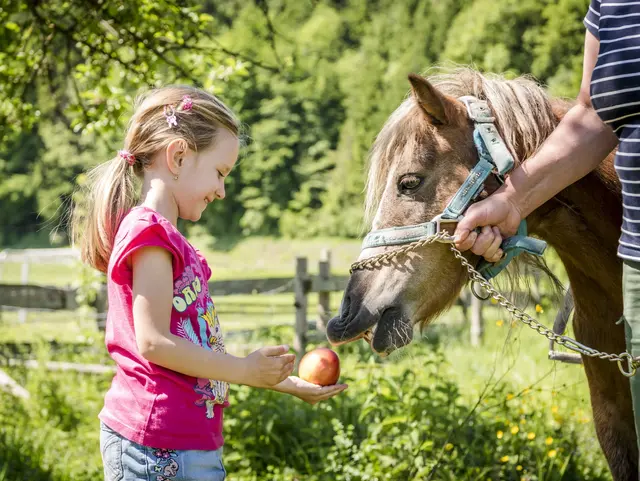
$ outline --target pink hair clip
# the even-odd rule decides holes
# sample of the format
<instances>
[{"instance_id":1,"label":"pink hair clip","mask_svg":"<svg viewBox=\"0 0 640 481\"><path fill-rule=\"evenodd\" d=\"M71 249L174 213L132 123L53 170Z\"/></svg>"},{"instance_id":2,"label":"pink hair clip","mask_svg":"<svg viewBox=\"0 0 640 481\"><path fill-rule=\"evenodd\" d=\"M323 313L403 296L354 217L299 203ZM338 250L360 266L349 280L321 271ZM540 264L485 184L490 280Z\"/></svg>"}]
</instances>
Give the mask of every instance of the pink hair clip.
<instances>
[{"instance_id":1,"label":"pink hair clip","mask_svg":"<svg viewBox=\"0 0 640 481\"><path fill-rule=\"evenodd\" d=\"M131 166L133 166L136 160L134 155L129 152L130 151L124 150L118 150L118 155L123 159Z\"/></svg>"},{"instance_id":2,"label":"pink hair clip","mask_svg":"<svg viewBox=\"0 0 640 481\"><path fill-rule=\"evenodd\" d=\"M193 106L193 102L192 98L188 95L184 95L182 99L182 105L181 110L184 111L189 111L191 110Z\"/></svg>"},{"instance_id":3,"label":"pink hair clip","mask_svg":"<svg viewBox=\"0 0 640 481\"><path fill-rule=\"evenodd\" d=\"M171 105L165 105L164 108L164 115L169 126L170 127L177 126L177 121L175 108Z\"/></svg>"}]
</instances>

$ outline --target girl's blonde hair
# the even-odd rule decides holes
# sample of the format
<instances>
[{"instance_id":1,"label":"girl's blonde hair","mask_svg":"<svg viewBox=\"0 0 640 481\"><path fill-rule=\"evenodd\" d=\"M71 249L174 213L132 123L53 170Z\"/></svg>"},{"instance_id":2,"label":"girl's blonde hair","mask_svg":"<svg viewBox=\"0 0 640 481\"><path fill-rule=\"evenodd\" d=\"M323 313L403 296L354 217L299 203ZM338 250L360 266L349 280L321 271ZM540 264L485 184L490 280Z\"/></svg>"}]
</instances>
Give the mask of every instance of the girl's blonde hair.
<instances>
[{"instance_id":1,"label":"girl's blonde hair","mask_svg":"<svg viewBox=\"0 0 640 481\"><path fill-rule=\"evenodd\" d=\"M116 233L121 221L128 211L135 206L138 200L136 177L141 179L145 169L149 166L155 154L167 146L173 140L182 138L190 149L197 152L212 147L220 128L225 128L238 137L240 124L230 109L215 96L199 89L186 86L171 86L148 91L136 99L134 111L128 125L123 149L134 158L132 165L126 160L127 155L119 155L89 171L87 184L81 197L82 205L76 205L73 210L72 227L72 241L80 246L81 257L84 262L101 271L106 273ZM186 95L192 103L189 109L180 108ZM168 123L168 116L175 112L176 124Z\"/></svg>"}]
</instances>

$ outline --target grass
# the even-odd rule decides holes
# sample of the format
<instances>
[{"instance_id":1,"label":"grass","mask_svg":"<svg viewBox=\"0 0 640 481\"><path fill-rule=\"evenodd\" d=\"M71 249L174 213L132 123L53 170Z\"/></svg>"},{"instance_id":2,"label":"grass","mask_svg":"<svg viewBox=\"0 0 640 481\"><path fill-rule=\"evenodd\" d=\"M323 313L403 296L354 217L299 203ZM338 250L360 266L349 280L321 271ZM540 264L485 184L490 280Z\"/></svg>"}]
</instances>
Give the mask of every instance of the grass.
<instances>
[{"instance_id":1,"label":"grass","mask_svg":"<svg viewBox=\"0 0 640 481\"><path fill-rule=\"evenodd\" d=\"M555 428L566 423L573 425L581 440L581 449L592 459L594 466L605 466L594 431L584 370L581 366L558 364L547 360L548 341L525 326L511 324L511 320L502 309L488 303L483 311L485 319L485 333L482 347L473 348L469 344L469 327L464 322L459 308L455 307L442 316L409 346L395 353L387 359L362 362L348 353L353 345L335 349L344 360L343 373L345 379L354 381L353 392L365 392L369 387L361 385L368 378L360 375L372 368L380 371L382 376L396 375L409 367L420 372L425 350L435 349L443 351L446 362L439 368L443 376L461 386L463 396L471 406L502 380L513 390L504 395L503 403L508 403L510 419L504 419L504 432L516 425L535 434L538 440L553 437ZM329 247L332 252L333 274L344 274L359 251L359 243L351 240L331 239L309 241L257 238L236 243L227 250L213 250L210 240L194 239L194 244L203 251L212 267L214 279L291 276L296 255L308 255L310 270L315 271L322 247ZM224 296L214 299L224 331L230 333L277 325L289 326L276 330L278 338L259 342L292 342L294 313L292 294ZM5 341L57 340L67 342L92 343L100 348L103 342L94 319L81 313L67 312L30 312L25 324L17 323L17 313L5 310L0 315L0 337ZM34 266L30 272L34 283L65 285L74 283L74 269L51 268L47 266ZM529 427L522 423L526 417L522 415L533 406L544 406L549 418L545 424ZM531 305L528 312L550 327L556 310L545 303L545 311L537 314ZM19 281L20 266L5 266L3 282ZM317 294L309 294L308 319L316 319ZM332 293L331 308L335 313L341 300L341 293ZM89 407L91 417L100 404ZM480 405L489 413L492 406ZM243 344L235 338L230 344ZM72 401L82 404L82 398Z\"/></svg>"},{"instance_id":2,"label":"grass","mask_svg":"<svg viewBox=\"0 0 640 481\"><path fill-rule=\"evenodd\" d=\"M390 466L411 460L414 449L404 449L394 444L397 438L407 443L411 436L404 431L411 430L425 442L437 443L434 449L427 448L418 458L432 462L444 453L439 472L449 472L467 456L477 457L482 449L495 449L484 468L485 477L434 477L440 479L611 480L606 474L606 465L595 438L582 369L578 366L555 365L546 360L546 342L532 331L497 323L503 313L493 305L486 310L487 323L484 346L471 349L466 341L466 330L454 316L440 320L411 345L386 359L372 357L363 342L336 348L342 360L342 381L349 382L349 389L333 401L310 407L284 395L234 386L232 390L232 404L225 416L225 457L232 479L251 480L338 479L325 476L318 478L291 473L267 477L260 467L263 456L274 456L278 451L275 446L286 442L285 453L275 464L295 465L297 457L314 455L295 444L309 437L317 445L336 445L336 452L343 453L340 439L320 436L332 422L370 427L366 445L355 447L353 460L346 452L338 459L336 473L344 474L351 464L367 465L367 461L357 461L367 455L380 477L355 477L351 479L401 479L382 476L390 469L378 466L386 463ZM102 396L109 384L109 376L91 376L69 373L52 373L12 368L6 371L38 397L23 409L4 403L0 433L9 425L15 425L16 439L8 444L29 461L30 471L53 469L55 476L44 475L32 478L65 481L100 479L100 461L95 418L102 405ZM580 455L583 477L551 475L551 455L564 458ZM447 392L442 379L459 386L462 397L455 405L447 405ZM261 341L267 343L286 340L292 330L277 329ZM479 416L471 431L461 422L468 409L475 409ZM488 473L507 470L507 457L514 476L488 478ZM516 464L537 464L538 472L518 472ZM414 389L416 394L430 392L431 399L406 398ZM434 366L434 358L429 351L444 352L442 363ZM531 453L534 442L543 456L538 462ZM310 466L310 472L323 471L324 461ZM437 414L420 410L433 405L440 408ZM575 443L562 435L576 436L580 452L574 450ZM416 418L406 416L408 405L413 407ZM15 469L24 469L25 461L16 460ZM14 481L31 477L6 477L1 480ZM482 418L493 430L482 430ZM538 316L546 322L551 315L545 312ZM408 369L416 374L407 378L402 375ZM242 475L250 466L255 476ZM506 383L496 383L501 376ZM447 439L447 430L454 434ZM431 424L440 419L447 422Z\"/></svg>"},{"instance_id":3,"label":"grass","mask_svg":"<svg viewBox=\"0 0 640 481\"><path fill-rule=\"evenodd\" d=\"M349 266L359 255L361 242L359 240L338 238L320 238L307 240L278 238L256 237L247 238L235 244L228 250L217 250L209 237L196 237L190 239L196 248L200 249L206 258L213 272L212 279L232 279L272 277L289 277L294 275L296 257L307 257L309 272L314 273L318 271L318 263L323 249L329 249L331 253L331 272L336 275L344 275L348 273Z\"/></svg>"},{"instance_id":4,"label":"grass","mask_svg":"<svg viewBox=\"0 0 640 481\"><path fill-rule=\"evenodd\" d=\"M387 374L398 373L409 363L419 370L421 365L421 354L425 344L442 351L447 362L441 366L441 375L461 387L463 396L471 406L479 402L479 408L491 410L484 398L504 383L512 389L501 400L509 406L510 418L503 419L505 434L516 425L519 430L530 432L539 439L553 439L554 432L568 423L573 425L579 439L582 451L598 469L605 469L606 462L599 445L594 428L588 387L583 367L548 360L548 340L522 324L512 323L505 311L499 307L489 306L483 312L485 319L485 329L483 343L480 347L471 347L469 343L469 328L460 322L461 317L449 314L438 320L431 326L411 345L393 354L380 364ZM540 425L528 427L526 419L532 409L539 409L542 405L549 416L543 432ZM526 311L545 325L552 325L555 313L550 310L537 314L532 306Z\"/></svg>"}]
</instances>

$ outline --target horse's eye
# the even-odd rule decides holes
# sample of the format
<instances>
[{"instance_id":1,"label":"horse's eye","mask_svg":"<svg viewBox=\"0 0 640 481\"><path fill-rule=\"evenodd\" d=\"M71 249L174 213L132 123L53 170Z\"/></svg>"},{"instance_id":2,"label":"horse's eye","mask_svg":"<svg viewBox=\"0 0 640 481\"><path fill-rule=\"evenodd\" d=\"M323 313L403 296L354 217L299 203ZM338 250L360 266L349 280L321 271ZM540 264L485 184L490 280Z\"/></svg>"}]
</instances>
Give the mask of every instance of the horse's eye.
<instances>
[{"instance_id":1,"label":"horse's eye","mask_svg":"<svg viewBox=\"0 0 640 481\"><path fill-rule=\"evenodd\" d=\"M400 193L410 193L416 190L421 184L423 179L415 175L404 175L400 180L398 185Z\"/></svg>"}]
</instances>

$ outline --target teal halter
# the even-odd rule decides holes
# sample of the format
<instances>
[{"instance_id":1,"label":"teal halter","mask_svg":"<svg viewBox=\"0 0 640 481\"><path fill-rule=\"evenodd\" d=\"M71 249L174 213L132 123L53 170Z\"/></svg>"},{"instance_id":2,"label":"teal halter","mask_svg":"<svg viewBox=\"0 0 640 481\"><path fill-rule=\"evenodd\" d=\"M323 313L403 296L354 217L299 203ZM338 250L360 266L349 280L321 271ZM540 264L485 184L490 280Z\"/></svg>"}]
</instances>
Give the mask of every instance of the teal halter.
<instances>
[{"instance_id":1,"label":"teal halter","mask_svg":"<svg viewBox=\"0 0 640 481\"><path fill-rule=\"evenodd\" d=\"M469 205L475 201L484 187L485 180L491 173L495 174L500 182L504 182L504 176L513 169L515 162L494 124L495 120L486 101L482 101L470 96L459 98L466 106L469 117L474 123L473 139L478 153L478 161L443 212L430 221L421 224L395 227L371 231L363 241L362 250L377 247L407 244L434 235L442 230L441 225L445 223L458 223ZM493 264L481 258L476 268L487 280L497 276L509 263L513 258L522 252L540 256L544 253L547 245L544 241L527 236L527 222L523 219L515 235L504 240L501 245L505 257Z\"/></svg>"}]
</instances>

